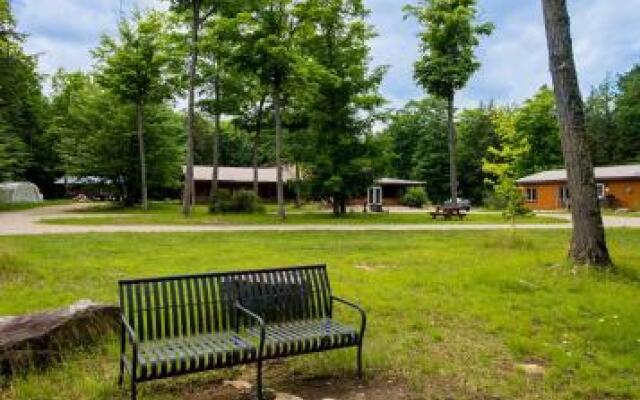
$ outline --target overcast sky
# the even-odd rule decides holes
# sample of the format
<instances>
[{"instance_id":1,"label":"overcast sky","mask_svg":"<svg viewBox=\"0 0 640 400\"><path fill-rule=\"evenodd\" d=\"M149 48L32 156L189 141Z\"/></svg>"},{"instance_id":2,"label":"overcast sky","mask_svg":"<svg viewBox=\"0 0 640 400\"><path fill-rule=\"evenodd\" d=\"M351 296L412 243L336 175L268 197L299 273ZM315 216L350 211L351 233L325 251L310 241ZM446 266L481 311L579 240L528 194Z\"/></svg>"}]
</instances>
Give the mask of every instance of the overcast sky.
<instances>
[{"instance_id":1,"label":"overcast sky","mask_svg":"<svg viewBox=\"0 0 640 400\"><path fill-rule=\"evenodd\" d=\"M482 65L467 87L458 97L459 106L475 106L481 101L495 100L500 103L520 102L529 97L542 85L549 82L545 37L539 0L479 0L481 20L493 22L496 26L494 34L484 40L478 52ZM59 68L89 70L92 63L89 50L97 45L101 33L114 31L121 0L11 0L20 30L29 34L26 44L27 51L40 54L40 71L47 75ZM581 85L586 95L591 86L600 83L609 72L614 75L625 72L640 61L640 0L569 0L575 51ZM365 0L372 12L370 19L379 35L371 44L374 65L386 65L390 67L382 88L383 93L394 106L401 106L404 102L423 95L412 79L412 65L417 55L418 42L416 36L418 28L414 21L403 19L402 5L410 0ZM122 0L125 9L155 7L165 7L166 1L154 0Z\"/></svg>"}]
</instances>

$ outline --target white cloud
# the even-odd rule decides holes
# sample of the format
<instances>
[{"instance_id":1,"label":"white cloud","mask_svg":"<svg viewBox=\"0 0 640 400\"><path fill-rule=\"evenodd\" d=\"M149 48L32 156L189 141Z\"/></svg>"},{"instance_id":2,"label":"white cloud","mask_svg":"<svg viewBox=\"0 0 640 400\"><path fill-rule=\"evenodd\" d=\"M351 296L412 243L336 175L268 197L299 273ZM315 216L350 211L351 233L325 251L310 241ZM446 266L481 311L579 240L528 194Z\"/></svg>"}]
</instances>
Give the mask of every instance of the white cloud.
<instances>
[{"instance_id":1,"label":"white cloud","mask_svg":"<svg viewBox=\"0 0 640 400\"><path fill-rule=\"evenodd\" d=\"M484 39L479 51L482 68L471 80L467 88L459 94L458 106L475 106L481 101L493 99L502 103L520 102L533 94L539 86L549 82L545 36L539 1L480 0L481 19L495 22L497 31L489 38ZM30 34L25 46L30 53L41 53L40 71L49 74L60 68L89 70L92 62L89 51L98 45L100 33L115 31L119 13L119 0L14 0L13 4L20 30ZM640 60L640 0L569 0L575 52L583 92L603 80L608 72L623 73ZM383 84L383 93L393 106L400 106L408 100L422 96L422 92L413 81L413 63L418 53L417 25L412 19L404 20L402 6L412 0L364 0L373 11L370 20L380 35L371 42L373 65L390 65L390 70ZM122 0L124 10L168 7L168 0Z\"/></svg>"}]
</instances>

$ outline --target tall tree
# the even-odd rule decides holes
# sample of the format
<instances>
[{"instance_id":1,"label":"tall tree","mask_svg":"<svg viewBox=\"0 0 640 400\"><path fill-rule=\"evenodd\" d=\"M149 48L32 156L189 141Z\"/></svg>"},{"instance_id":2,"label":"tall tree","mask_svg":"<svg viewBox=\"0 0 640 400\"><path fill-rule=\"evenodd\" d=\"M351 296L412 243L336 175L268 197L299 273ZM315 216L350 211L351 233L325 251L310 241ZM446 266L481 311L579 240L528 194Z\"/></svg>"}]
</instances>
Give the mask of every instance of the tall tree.
<instances>
[{"instance_id":1,"label":"tall tree","mask_svg":"<svg viewBox=\"0 0 640 400\"><path fill-rule=\"evenodd\" d=\"M303 21L299 18L297 1L291 0L256 0L252 9L242 13L239 25L243 46L238 52L237 61L244 72L253 73L261 84L269 89L272 105L275 130L275 159L277 174L277 189L278 215L282 220L285 216L283 170L283 129L282 122L283 100L293 78L299 70L307 61L302 55L298 38Z\"/></svg>"},{"instance_id":2,"label":"tall tree","mask_svg":"<svg viewBox=\"0 0 640 400\"><path fill-rule=\"evenodd\" d=\"M441 97L447 101L450 188L451 200L456 204L458 195L455 154L456 150L456 134L454 118L454 104L456 91L463 88L475 71L481 66L474 53L481 37L491 34L494 26L490 23L476 23L477 11L476 0L419 0L417 5L407 5L405 10L416 18L424 29L420 34L420 47L422 54L414 66L414 78L430 94Z\"/></svg>"},{"instance_id":3,"label":"tall tree","mask_svg":"<svg viewBox=\"0 0 640 400\"><path fill-rule=\"evenodd\" d=\"M124 101L131 101L136 107L136 127L139 153L141 202L143 209L148 209L147 178L147 172L144 131L145 122L144 111L147 104L158 103L171 96L172 91L171 87L165 79L168 65L168 56L163 47L163 17L158 13L150 13L146 15L135 13L133 21L122 20L119 25L119 37L115 39L104 35L99 46L93 53L98 62L98 81Z\"/></svg>"},{"instance_id":4,"label":"tall tree","mask_svg":"<svg viewBox=\"0 0 640 400\"><path fill-rule=\"evenodd\" d=\"M196 127L196 115L195 111L196 101L196 89L198 83L199 36L201 28L204 22L215 12L218 1L214 0L169 0L174 11L188 18L190 34L189 47L188 78L187 117L186 154L182 206L182 211L184 215L190 215L194 196L194 178L193 174L194 160L194 139Z\"/></svg>"},{"instance_id":5,"label":"tall tree","mask_svg":"<svg viewBox=\"0 0 640 400\"><path fill-rule=\"evenodd\" d=\"M566 0L542 0L549 55L549 61L559 118L562 129L561 141L567 174L569 190L571 194L571 209L573 230L569 255L575 263L606 267L612 264L605 240L605 233L597 196L593 165L587 139L584 107L580 91L573 53L570 29L570 20L567 8Z\"/></svg>"},{"instance_id":6,"label":"tall tree","mask_svg":"<svg viewBox=\"0 0 640 400\"><path fill-rule=\"evenodd\" d=\"M384 68L370 69L368 40L375 36L372 27L367 24L365 18L368 12L362 0L309 0L302 6L304 18L315 27L312 34L305 37L304 48L317 63L317 67L312 66L316 91L309 91L307 86L305 93L314 93L307 99L297 99L307 104L311 127L315 134L311 172L314 190L317 195L331 198L335 215L346 213L346 204L350 198L363 193L369 183L365 178L372 174L374 166L369 156L368 137L371 133L372 118L375 118L375 110L384 102L377 90L385 72Z\"/></svg>"},{"instance_id":7,"label":"tall tree","mask_svg":"<svg viewBox=\"0 0 640 400\"><path fill-rule=\"evenodd\" d=\"M238 47L239 38L235 16L240 10L238 2L219 2L215 8L215 12L203 26L202 38L201 73L204 88L203 92L205 96L199 103L203 109L213 116L214 121L212 136L212 178L209 199L209 211L215 211L218 203L218 174L220 146L221 119L224 114L238 113L241 101L246 91L247 78L237 73L234 58L234 52Z\"/></svg>"}]
</instances>

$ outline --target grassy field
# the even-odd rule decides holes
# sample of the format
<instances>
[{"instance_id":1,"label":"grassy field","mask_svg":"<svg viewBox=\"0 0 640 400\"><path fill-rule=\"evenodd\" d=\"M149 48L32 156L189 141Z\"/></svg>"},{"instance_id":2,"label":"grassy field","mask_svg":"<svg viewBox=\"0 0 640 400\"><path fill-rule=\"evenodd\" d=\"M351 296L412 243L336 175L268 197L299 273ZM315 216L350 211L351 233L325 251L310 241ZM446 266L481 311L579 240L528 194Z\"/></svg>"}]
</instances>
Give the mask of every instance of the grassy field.
<instances>
[{"instance_id":1,"label":"grassy field","mask_svg":"<svg viewBox=\"0 0 640 400\"><path fill-rule=\"evenodd\" d=\"M282 223L275 213L275 208L272 204L267 206L267 212L262 214L209 214L204 206L196 206L191 216L185 217L181 214L179 205L167 203L154 203L149 211L145 211L138 208L122 208L102 205L94 207L66 218L46 219L45 223L56 224L85 225L123 224L282 224L421 224L440 223L444 222L442 218L434 220L427 213L382 213L378 214L357 212L349 213L341 217L335 217L330 213L318 211L317 206L309 205L302 209L288 208L288 216ZM501 224L507 222L500 213L471 213L462 221L454 220L455 223L478 224ZM516 223L531 223L536 224L565 222L556 218L531 215L516 218ZM78 217L78 214L82 215L87 214L86 218Z\"/></svg>"},{"instance_id":2,"label":"grassy field","mask_svg":"<svg viewBox=\"0 0 640 400\"><path fill-rule=\"evenodd\" d=\"M113 234L68 235L0 238L0 315L15 314L63 306L85 297L105 302L117 302L116 282L119 278L320 262L327 262L335 293L359 302L369 311L370 323L364 351L368 377L400 377L422 399L640 399L640 240L640 230L609 230L608 239L619 269L614 273L602 273L571 267L564 262L569 231L511 232L365 233ZM117 344L113 338L91 351L71 354L62 366L19 378L0 390L1 399L104 399L123 398L116 386ZM354 372L353 351L341 351L289 360L282 366L270 366L299 375L351 376ZM142 385L142 399L176 400L186 398L185 394L220 375L204 374L190 378ZM543 376L530 376L519 370L520 363L532 363L543 367Z\"/></svg>"}]
</instances>

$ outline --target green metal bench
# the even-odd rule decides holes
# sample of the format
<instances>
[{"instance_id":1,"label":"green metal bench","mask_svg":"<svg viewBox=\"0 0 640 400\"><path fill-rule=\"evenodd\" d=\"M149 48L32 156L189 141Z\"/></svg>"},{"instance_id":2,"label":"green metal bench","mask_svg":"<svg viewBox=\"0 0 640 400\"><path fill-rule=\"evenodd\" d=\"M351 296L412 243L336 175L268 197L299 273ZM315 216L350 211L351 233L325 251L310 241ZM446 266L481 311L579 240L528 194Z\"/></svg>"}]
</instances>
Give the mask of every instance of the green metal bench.
<instances>
[{"instance_id":1,"label":"green metal bench","mask_svg":"<svg viewBox=\"0 0 640 400\"><path fill-rule=\"evenodd\" d=\"M131 384L131 399L137 399L137 383L203 371L255 363L257 367L257 396L262 400L262 367L265 360L348 347L357 347L358 376L362 377L362 347L366 324L366 314L359 306L332 295L325 265L297 267L162 277L119 281L119 290L122 328L119 385L123 384L125 371L129 373ZM362 315L359 331L333 319L333 309L336 302L356 309Z\"/></svg>"}]
</instances>

